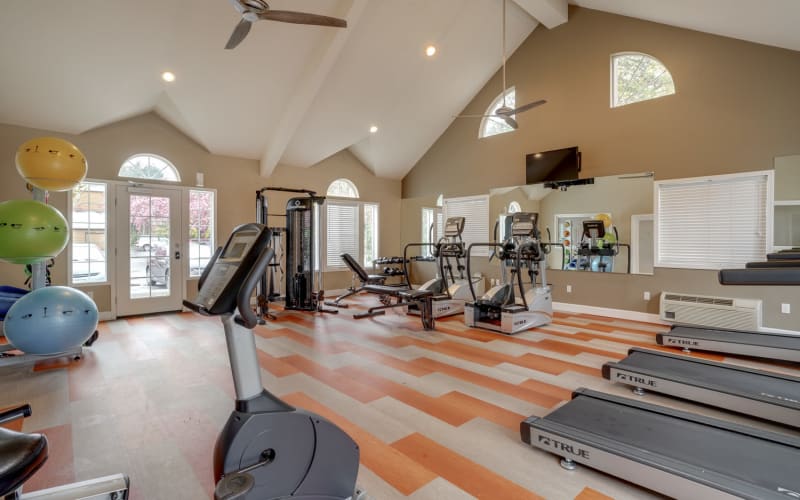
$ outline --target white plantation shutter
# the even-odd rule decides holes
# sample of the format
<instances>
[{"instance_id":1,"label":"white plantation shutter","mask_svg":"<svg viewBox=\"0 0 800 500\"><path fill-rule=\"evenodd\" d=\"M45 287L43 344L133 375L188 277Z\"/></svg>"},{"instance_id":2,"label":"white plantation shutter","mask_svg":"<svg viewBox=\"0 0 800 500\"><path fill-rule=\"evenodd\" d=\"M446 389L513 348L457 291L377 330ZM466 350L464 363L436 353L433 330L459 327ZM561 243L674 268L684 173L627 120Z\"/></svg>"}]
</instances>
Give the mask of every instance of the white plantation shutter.
<instances>
[{"instance_id":1,"label":"white plantation shutter","mask_svg":"<svg viewBox=\"0 0 800 500\"><path fill-rule=\"evenodd\" d=\"M334 201L328 199L326 203L326 258L325 262L327 270L347 269L340 256L344 253L349 253L356 261L361 262L359 239L359 219L360 205L356 202Z\"/></svg>"},{"instance_id":2,"label":"white plantation shutter","mask_svg":"<svg viewBox=\"0 0 800 500\"><path fill-rule=\"evenodd\" d=\"M443 204L444 219L461 216L465 217L465 223L462 237L467 247L472 243L489 241L489 195L480 195L476 196L444 199ZM487 247L478 247L470 254L476 256L488 256L489 252ZM440 231L439 235L444 236Z\"/></svg>"},{"instance_id":3,"label":"white plantation shutter","mask_svg":"<svg viewBox=\"0 0 800 500\"><path fill-rule=\"evenodd\" d=\"M718 269L732 267L743 267L746 262L764 260L771 234L772 172L748 172L750 173L656 182L656 205L655 209L656 237L656 267L709 269Z\"/></svg>"}]
</instances>

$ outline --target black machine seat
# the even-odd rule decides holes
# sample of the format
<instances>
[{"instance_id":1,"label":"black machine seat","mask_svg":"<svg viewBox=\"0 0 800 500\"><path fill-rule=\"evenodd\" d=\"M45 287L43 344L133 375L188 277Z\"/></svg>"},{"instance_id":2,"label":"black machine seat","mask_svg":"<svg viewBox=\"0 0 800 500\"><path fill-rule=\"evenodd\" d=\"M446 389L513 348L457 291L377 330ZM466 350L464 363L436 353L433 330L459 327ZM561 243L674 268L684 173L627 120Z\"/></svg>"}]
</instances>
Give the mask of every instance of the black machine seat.
<instances>
[{"instance_id":1,"label":"black machine seat","mask_svg":"<svg viewBox=\"0 0 800 500\"><path fill-rule=\"evenodd\" d=\"M348 253L343 253L341 256L342 259L352 272L357 275L360 281L365 284L383 284L387 277L380 275L369 275L363 267Z\"/></svg>"},{"instance_id":2,"label":"black machine seat","mask_svg":"<svg viewBox=\"0 0 800 500\"><path fill-rule=\"evenodd\" d=\"M45 462L48 456L48 446L46 437L41 434L28 434L0 428L0 498L8 495L15 491L33 475Z\"/></svg>"}]
</instances>

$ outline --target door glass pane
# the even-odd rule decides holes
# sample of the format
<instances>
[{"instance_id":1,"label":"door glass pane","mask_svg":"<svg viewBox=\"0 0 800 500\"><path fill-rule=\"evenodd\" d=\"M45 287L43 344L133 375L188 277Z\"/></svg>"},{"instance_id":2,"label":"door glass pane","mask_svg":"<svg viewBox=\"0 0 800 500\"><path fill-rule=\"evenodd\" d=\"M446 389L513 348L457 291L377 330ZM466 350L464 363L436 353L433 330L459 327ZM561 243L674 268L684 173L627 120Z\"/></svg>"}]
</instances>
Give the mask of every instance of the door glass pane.
<instances>
[{"instance_id":1,"label":"door glass pane","mask_svg":"<svg viewBox=\"0 0 800 500\"><path fill-rule=\"evenodd\" d=\"M130 226L130 299L137 299L168 296L170 292L170 285L169 273L171 240L170 229L170 198L138 194L130 196L129 220Z\"/></svg>"}]
</instances>

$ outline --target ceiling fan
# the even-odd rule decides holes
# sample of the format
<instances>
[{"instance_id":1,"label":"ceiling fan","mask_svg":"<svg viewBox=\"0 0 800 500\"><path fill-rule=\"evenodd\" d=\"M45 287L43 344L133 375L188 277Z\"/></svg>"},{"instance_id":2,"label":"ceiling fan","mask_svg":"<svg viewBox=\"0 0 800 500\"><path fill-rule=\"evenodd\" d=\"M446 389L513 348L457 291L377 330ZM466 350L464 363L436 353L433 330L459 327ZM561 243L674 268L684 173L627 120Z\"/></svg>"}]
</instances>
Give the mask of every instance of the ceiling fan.
<instances>
[{"instance_id":1,"label":"ceiling fan","mask_svg":"<svg viewBox=\"0 0 800 500\"><path fill-rule=\"evenodd\" d=\"M506 83L506 0L502 0L503 4L502 11L502 58L503 104L493 114L483 115L459 115L455 118L482 118L486 117L502 119L508 126L515 130L519 127L514 115L524 112L544 104L548 101L544 100L538 100L513 108L509 107L506 103L507 88Z\"/></svg>"},{"instance_id":2,"label":"ceiling fan","mask_svg":"<svg viewBox=\"0 0 800 500\"><path fill-rule=\"evenodd\" d=\"M272 10L265 0L230 0L242 17L234 29L224 49L233 49L241 43L249 32L253 23L260 20L267 20L290 23L345 28L347 24L346 20L337 18L302 12L290 11Z\"/></svg>"}]
</instances>

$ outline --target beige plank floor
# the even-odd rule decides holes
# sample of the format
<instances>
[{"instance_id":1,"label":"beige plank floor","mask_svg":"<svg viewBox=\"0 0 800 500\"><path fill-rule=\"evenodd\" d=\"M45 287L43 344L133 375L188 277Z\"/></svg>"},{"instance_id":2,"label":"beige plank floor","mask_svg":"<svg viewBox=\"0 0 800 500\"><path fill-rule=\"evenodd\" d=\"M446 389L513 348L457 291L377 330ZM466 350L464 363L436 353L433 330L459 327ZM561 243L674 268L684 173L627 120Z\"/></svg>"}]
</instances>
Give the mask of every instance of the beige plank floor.
<instances>
[{"instance_id":1,"label":"beige plank floor","mask_svg":"<svg viewBox=\"0 0 800 500\"><path fill-rule=\"evenodd\" d=\"M437 332L423 332L418 319L394 312L375 319L352 320L353 311L374 301L369 297L359 297L357 306L334 316L278 311L278 319L256 329L263 379L268 388L291 403L318 412L340 425L358 441L362 452L359 482L375 499L505 499L541 498L620 499L657 497L650 492L584 467L570 473L561 469L556 458L519 442L519 422L528 415L542 415L569 398L575 387L588 387L626 396L630 391L601 379L599 369L605 361L622 359L631 345L655 346L654 337L664 326L579 314L557 314L552 324L510 337L465 327L461 316L437 321ZM45 431L51 443L51 459L30 484L31 489L122 471L132 476L132 499L208 499L213 488L211 457L215 437L232 407L233 391L220 321L185 313L121 319L101 324L101 337L81 361L0 375L0 408L30 401L35 415L24 422L24 431ZM740 421L747 419L649 394L651 401ZM730 358L732 362L764 367L762 362ZM767 367L798 374L790 365Z\"/></svg>"}]
</instances>

